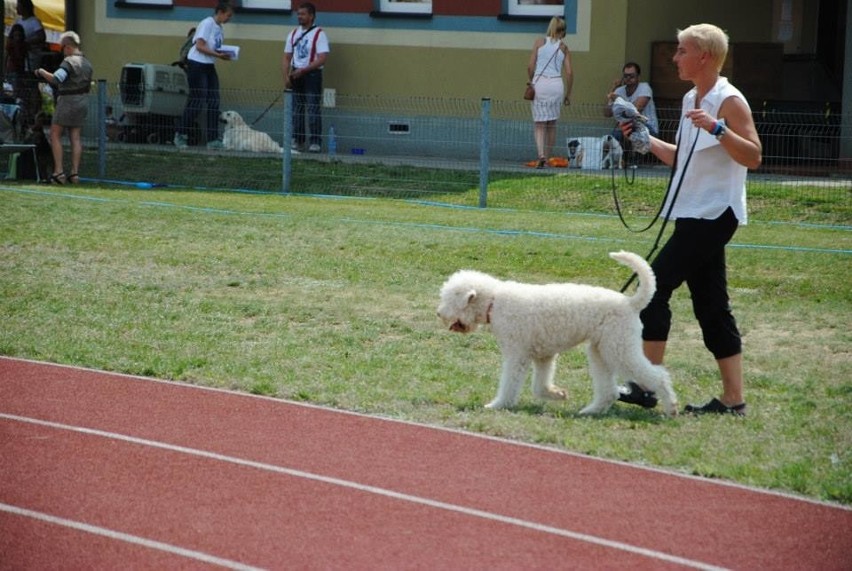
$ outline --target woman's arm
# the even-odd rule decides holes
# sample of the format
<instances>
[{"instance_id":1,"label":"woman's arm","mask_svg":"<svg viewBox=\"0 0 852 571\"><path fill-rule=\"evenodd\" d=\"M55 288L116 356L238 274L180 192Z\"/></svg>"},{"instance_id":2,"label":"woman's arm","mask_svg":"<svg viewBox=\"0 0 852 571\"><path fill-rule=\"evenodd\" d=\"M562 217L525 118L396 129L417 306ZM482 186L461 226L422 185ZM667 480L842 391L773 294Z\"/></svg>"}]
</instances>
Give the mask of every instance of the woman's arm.
<instances>
[{"instance_id":1,"label":"woman's arm","mask_svg":"<svg viewBox=\"0 0 852 571\"><path fill-rule=\"evenodd\" d=\"M686 114L695 126L706 130L712 133L716 127L718 119L724 119L726 124L723 135L719 138L720 144L734 161L750 169L757 169L762 162L762 145L756 130L751 112L746 104L737 97L732 96L727 98L719 108L719 118L714 118L701 109L692 110Z\"/></svg>"},{"instance_id":2,"label":"woman's arm","mask_svg":"<svg viewBox=\"0 0 852 571\"><path fill-rule=\"evenodd\" d=\"M536 67L537 60L538 50L541 46L543 44L543 40L540 38L534 42L527 68L529 82L533 79Z\"/></svg>"},{"instance_id":3,"label":"woman's arm","mask_svg":"<svg viewBox=\"0 0 852 571\"><path fill-rule=\"evenodd\" d=\"M563 49L564 57L563 65L566 85L565 88L565 98L564 102L567 106L570 102L572 92L574 79L573 74L573 70L570 50L563 44L560 49Z\"/></svg>"}]
</instances>

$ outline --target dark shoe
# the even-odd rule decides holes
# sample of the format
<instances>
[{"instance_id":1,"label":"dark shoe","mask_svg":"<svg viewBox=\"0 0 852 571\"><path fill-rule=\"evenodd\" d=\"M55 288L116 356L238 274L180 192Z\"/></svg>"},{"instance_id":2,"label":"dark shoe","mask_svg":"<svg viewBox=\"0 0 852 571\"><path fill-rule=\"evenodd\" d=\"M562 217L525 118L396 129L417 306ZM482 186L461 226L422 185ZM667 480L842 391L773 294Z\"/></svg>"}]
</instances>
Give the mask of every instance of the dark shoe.
<instances>
[{"instance_id":1,"label":"dark shoe","mask_svg":"<svg viewBox=\"0 0 852 571\"><path fill-rule=\"evenodd\" d=\"M629 381L626 386L619 387L619 393L618 400L623 402L640 406L644 408L653 408L657 405L658 399L654 396L654 392L645 390L633 381Z\"/></svg>"},{"instance_id":2,"label":"dark shoe","mask_svg":"<svg viewBox=\"0 0 852 571\"><path fill-rule=\"evenodd\" d=\"M79 175L76 173L72 173L67 176L67 181L72 184L78 184L80 181Z\"/></svg>"},{"instance_id":3,"label":"dark shoe","mask_svg":"<svg viewBox=\"0 0 852 571\"><path fill-rule=\"evenodd\" d=\"M64 172L56 173L50 176L49 180L51 184L65 185L66 181L66 176Z\"/></svg>"},{"instance_id":4,"label":"dark shoe","mask_svg":"<svg viewBox=\"0 0 852 571\"><path fill-rule=\"evenodd\" d=\"M706 404L702 406L687 404L683 412L690 414L706 414L710 413L717 414L731 414L739 416L746 416L746 404L742 403L731 407L727 406L717 399L714 398Z\"/></svg>"},{"instance_id":5,"label":"dark shoe","mask_svg":"<svg viewBox=\"0 0 852 571\"><path fill-rule=\"evenodd\" d=\"M537 162L536 167L538 169L544 169L547 164L547 159L544 157L540 157Z\"/></svg>"}]
</instances>

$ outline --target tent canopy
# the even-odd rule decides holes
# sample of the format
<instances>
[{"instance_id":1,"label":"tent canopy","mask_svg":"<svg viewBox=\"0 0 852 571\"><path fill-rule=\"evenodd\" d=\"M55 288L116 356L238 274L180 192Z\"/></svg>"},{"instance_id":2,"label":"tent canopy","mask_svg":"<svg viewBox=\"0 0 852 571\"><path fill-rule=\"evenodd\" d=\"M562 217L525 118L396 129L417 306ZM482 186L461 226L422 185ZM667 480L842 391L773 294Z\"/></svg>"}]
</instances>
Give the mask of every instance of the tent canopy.
<instances>
[{"instance_id":1,"label":"tent canopy","mask_svg":"<svg viewBox=\"0 0 852 571\"><path fill-rule=\"evenodd\" d=\"M55 42L60 34L65 31L65 0L33 0L36 15L42 23L48 37L48 41ZM17 18L17 0L4 0L5 4L5 25L7 29L14 23Z\"/></svg>"}]
</instances>

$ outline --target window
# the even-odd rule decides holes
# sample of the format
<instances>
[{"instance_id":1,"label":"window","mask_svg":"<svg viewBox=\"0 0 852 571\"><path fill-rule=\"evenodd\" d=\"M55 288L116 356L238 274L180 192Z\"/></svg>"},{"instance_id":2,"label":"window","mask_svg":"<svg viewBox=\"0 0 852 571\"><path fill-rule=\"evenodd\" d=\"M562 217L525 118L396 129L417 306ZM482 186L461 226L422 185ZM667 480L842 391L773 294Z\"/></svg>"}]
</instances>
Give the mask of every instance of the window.
<instances>
[{"instance_id":1,"label":"window","mask_svg":"<svg viewBox=\"0 0 852 571\"><path fill-rule=\"evenodd\" d=\"M236 3L235 5L243 9L274 10L280 11L285 10L289 10L292 8L292 4L291 0L242 0Z\"/></svg>"},{"instance_id":2,"label":"window","mask_svg":"<svg viewBox=\"0 0 852 571\"><path fill-rule=\"evenodd\" d=\"M432 0L380 0L380 12L397 13L432 14Z\"/></svg>"},{"instance_id":3,"label":"window","mask_svg":"<svg viewBox=\"0 0 852 571\"><path fill-rule=\"evenodd\" d=\"M117 6L158 6L173 7L173 0L120 0L116 2Z\"/></svg>"},{"instance_id":4,"label":"window","mask_svg":"<svg viewBox=\"0 0 852 571\"><path fill-rule=\"evenodd\" d=\"M508 0L508 14L513 15L536 16L563 16L565 11L564 0Z\"/></svg>"}]
</instances>

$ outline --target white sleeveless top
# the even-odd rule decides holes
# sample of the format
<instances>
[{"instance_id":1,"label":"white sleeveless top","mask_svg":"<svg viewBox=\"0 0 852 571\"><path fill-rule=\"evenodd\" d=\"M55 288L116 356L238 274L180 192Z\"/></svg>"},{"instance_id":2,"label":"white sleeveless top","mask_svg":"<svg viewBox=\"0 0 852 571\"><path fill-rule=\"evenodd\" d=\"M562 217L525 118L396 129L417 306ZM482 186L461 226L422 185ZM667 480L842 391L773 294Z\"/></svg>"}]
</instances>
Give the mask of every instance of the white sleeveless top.
<instances>
[{"instance_id":1,"label":"white sleeveless top","mask_svg":"<svg viewBox=\"0 0 852 571\"><path fill-rule=\"evenodd\" d=\"M677 135L678 143L677 169L672 180L672 193L683 176L679 194L672 212L671 218L717 219L730 206L741 226L747 224L746 193L745 181L748 169L731 158L714 136L705 130L693 126L690 120L686 119L685 113L694 108L698 90L694 88L683 97L682 113ZM700 107L713 117L717 117L722 104L728 97L738 97L748 106L747 101L740 91L730 84L726 78L720 77L715 85L702 99ZM683 170L694 142L696 147L684 174ZM667 213L672 198L671 193L662 212Z\"/></svg>"},{"instance_id":2,"label":"white sleeveless top","mask_svg":"<svg viewBox=\"0 0 852 571\"><path fill-rule=\"evenodd\" d=\"M560 49L562 41L547 37L545 43L538 49L536 63L536 68L533 78L535 79L540 75L543 77L561 77L561 73L565 56ZM555 51L559 52L553 58Z\"/></svg>"}]
</instances>

